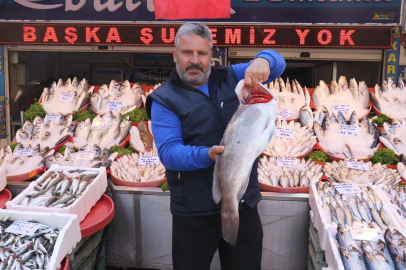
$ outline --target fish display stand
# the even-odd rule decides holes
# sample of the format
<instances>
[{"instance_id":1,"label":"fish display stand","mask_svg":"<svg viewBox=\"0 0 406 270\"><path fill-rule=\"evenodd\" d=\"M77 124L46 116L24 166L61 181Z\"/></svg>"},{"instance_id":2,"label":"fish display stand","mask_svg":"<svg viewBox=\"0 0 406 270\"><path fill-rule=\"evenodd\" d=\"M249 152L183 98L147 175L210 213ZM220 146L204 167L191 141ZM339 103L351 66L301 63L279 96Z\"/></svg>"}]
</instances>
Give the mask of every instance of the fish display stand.
<instances>
[{"instance_id":1,"label":"fish display stand","mask_svg":"<svg viewBox=\"0 0 406 270\"><path fill-rule=\"evenodd\" d=\"M7 203L7 209L26 211L41 212L50 212L48 213L56 212L70 214L74 214L78 215L79 222L82 222L91 210L100 199L104 193L107 187L107 178L106 171L104 167L98 168L93 168L75 167L77 169L82 169L86 170L93 171L99 175L88 185L88 186L82 195L73 203L67 207L58 209L39 206L27 205L20 205L20 203L25 197L27 193L34 190L37 183L41 181L43 177L47 177L44 175L37 179L36 182L31 182L28 187L19 194L11 201ZM58 172L65 170L70 170L74 167L65 166L60 166L56 164L53 164L50 169L51 170Z\"/></svg>"},{"instance_id":2,"label":"fish display stand","mask_svg":"<svg viewBox=\"0 0 406 270\"><path fill-rule=\"evenodd\" d=\"M21 211L7 210L0 210L0 219L9 218L13 220L26 221L36 221L47 226L60 228L59 234L54 246L52 256L48 259L50 260L48 270L67 269L62 263L66 259L66 255L70 253L80 240L80 232L79 223L77 215L71 215L56 213L45 213Z\"/></svg>"},{"instance_id":3,"label":"fish display stand","mask_svg":"<svg viewBox=\"0 0 406 270\"><path fill-rule=\"evenodd\" d=\"M17 181L17 182L30 180L34 178L35 176L39 176L41 175L47 170L45 166L42 166L42 167L27 173L16 175L14 175L6 176L7 181Z\"/></svg>"},{"instance_id":4,"label":"fish display stand","mask_svg":"<svg viewBox=\"0 0 406 270\"><path fill-rule=\"evenodd\" d=\"M0 207L1 209L5 209L6 207L6 202L10 201L12 197L12 196L11 192L7 189L3 189L0 193Z\"/></svg>"},{"instance_id":5,"label":"fish display stand","mask_svg":"<svg viewBox=\"0 0 406 270\"><path fill-rule=\"evenodd\" d=\"M317 231L311 221L309 221L310 226L309 227L309 250L308 265L308 269L319 270L323 268L327 267L327 265L325 255L325 250L321 249Z\"/></svg>"},{"instance_id":6,"label":"fish display stand","mask_svg":"<svg viewBox=\"0 0 406 270\"><path fill-rule=\"evenodd\" d=\"M104 240L102 243L103 235L106 229L103 229L85 238L82 239L68 256L68 261L69 267L66 269L75 270L89 270L94 269L96 259L98 259L98 268L95 270L100 270L105 269L105 245ZM103 248L99 257L100 258L96 258L97 252L99 248ZM102 245L102 247L99 246Z\"/></svg>"}]
</instances>

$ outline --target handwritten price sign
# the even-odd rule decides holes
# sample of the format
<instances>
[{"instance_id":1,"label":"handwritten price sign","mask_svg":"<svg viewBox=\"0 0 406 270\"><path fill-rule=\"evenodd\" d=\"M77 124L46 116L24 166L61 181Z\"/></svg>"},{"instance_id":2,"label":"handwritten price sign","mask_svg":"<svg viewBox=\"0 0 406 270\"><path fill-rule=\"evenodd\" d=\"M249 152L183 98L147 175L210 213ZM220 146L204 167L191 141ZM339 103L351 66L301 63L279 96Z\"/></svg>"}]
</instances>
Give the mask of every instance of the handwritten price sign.
<instances>
[{"instance_id":1,"label":"handwritten price sign","mask_svg":"<svg viewBox=\"0 0 406 270\"><path fill-rule=\"evenodd\" d=\"M347 168L362 170L366 171L369 170L370 166L370 164L369 163L365 163L361 161L351 160L347 162Z\"/></svg>"},{"instance_id":2,"label":"handwritten price sign","mask_svg":"<svg viewBox=\"0 0 406 270\"><path fill-rule=\"evenodd\" d=\"M346 137L358 137L359 133L359 127L355 126L347 125L340 125L340 135Z\"/></svg>"},{"instance_id":3,"label":"handwritten price sign","mask_svg":"<svg viewBox=\"0 0 406 270\"><path fill-rule=\"evenodd\" d=\"M59 97L58 98L59 101L63 101L70 102L74 99L74 94L68 93L60 93Z\"/></svg>"},{"instance_id":4,"label":"handwritten price sign","mask_svg":"<svg viewBox=\"0 0 406 270\"><path fill-rule=\"evenodd\" d=\"M332 105L332 109L335 115L337 115L339 111L340 112L343 114L349 114L350 112L350 105Z\"/></svg>"},{"instance_id":5,"label":"handwritten price sign","mask_svg":"<svg viewBox=\"0 0 406 270\"><path fill-rule=\"evenodd\" d=\"M5 231L5 232L17 234L28 235L33 235L39 229L43 227L43 225L38 223L34 223L22 221L14 221Z\"/></svg>"},{"instance_id":6,"label":"handwritten price sign","mask_svg":"<svg viewBox=\"0 0 406 270\"><path fill-rule=\"evenodd\" d=\"M293 167L297 166L298 162L298 159L294 158L279 158L278 156L277 161L277 166L280 167Z\"/></svg>"},{"instance_id":7,"label":"handwritten price sign","mask_svg":"<svg viewBox=\"0 0 406 270\"><path fill-rule=\"evenodd\" d=\"M107 126L108 124L109 119L106 119L102 117L103 118L94 118L93 123L92 121L92 126L95 127L103 126Z\"/></svg>"},{"instance_id":8,"label":"handwritten price sign","mask_svg":"<svg viewBox=\"0 0 406 270\"><path fill-rule=\"evenodd\" d=\"M109 110L118 112L121 111L122 103L123 102L115 101L109 101L108 104Z\"/></svg>"},{"instance_id":9,"label":"handwritten price sign","mask_svg":"<svg viewBox=\"0 0 406 270\"><path fill-rule=\"evenodd\" d=\"M286 138L291 139L293 139L295 134L295 130L294 129L290 129L277 127L276 130L276 137Z\"/></svg>"},{"instance_id":10,"label":"handwritten price sign","mask_svg":"<svg viewBox=\"0 0 406 270\"><path fill-rule=\"evenodd\" d=\"M277 118L282 120L285 119L289 118L294 115L294 112L289 109L286 109L282 111L277 114Z\"/></svg>"},{"instance_id":11,"label":"handwritten price sign","mask_svg":"<svg viewBox=\"0 0 406 270\"><path fill-rule=\"evenodd\" d=\"M149 166L158 165L159 165L159 157L157 156L142 156L139 160L139 165Z\"/></svg>"},{"instance_id":12,"label":"handwritten price sign","mask_svg":"<svg viewBox=\"0 0 406 270\"><path fill-rule=\"evenodd\" d=\"M355 240L362 240L373 241L377 241L381 238L382 234L381 232L376 229L370 228L351 228L350 231L351 237Z\"/></svg>"},{"instance_id":13,"label":"handwritten price sign","mask_svg":"<svg viewBox=\"0 0 406 270\"><path fill-rule=\"evenodd\" d=\"M96 153L96 151L79 151L76 156L76 159L81 160L92 160L94 157Z\"/></svg>"},{"instance_id":14,"label":"handwritten price sign","mask_svg":"<svg viewBox=\"0 0 406 270\"><path fill-rule=\"evenodd\" d=\"M338 184L334 184L335 188L336 189L338 193L343 194L350 194L362 192L362 190L359 186L358 184L350 183L342 183Z\"/></svg>"},{"instance_id":15,"label":"handwritten price sign","mask_svg":"<svg viewBox=\"0 0 406 270\"><path fill-rule=\"evenodd\" d=\"M46 114L46 116L44 120L45 124L49 122L49 121L53 121L55 125L56 124L59 124L60 119L61 115L59 114Z\"/></svg>"},{"instance_id":16,"label":"handwritten price sign","mask_svg":"<svg viewBox=\"0 0 406 270\"><path fill-rule=\"evenodd\" d=\"M21 149L17 149L15 152L17 156L29 156L33 154L34 148L23 148Z\"/></svg>"}]
</instances>

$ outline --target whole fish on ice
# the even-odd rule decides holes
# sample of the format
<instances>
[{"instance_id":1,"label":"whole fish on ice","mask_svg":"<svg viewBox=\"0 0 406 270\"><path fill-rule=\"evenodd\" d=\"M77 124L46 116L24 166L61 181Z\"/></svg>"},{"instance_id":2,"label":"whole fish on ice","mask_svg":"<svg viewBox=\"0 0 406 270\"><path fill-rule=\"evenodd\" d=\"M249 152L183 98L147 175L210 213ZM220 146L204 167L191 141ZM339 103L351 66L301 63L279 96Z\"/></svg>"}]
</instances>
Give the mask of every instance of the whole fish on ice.
<instances>
[{"instance_id":1,"label":"whole fish on ice","mask_svg":"<svg viewBox=\"0 0 406 270\"><path fill-rule=\"evenodd\" d=\"M370 98L368 88L363 80L358 84L355 79L350 79L350 83L349 86L345 76L341 76L338 83L334 79L331 83L329 88L322 79L319 84L315 89L312 95L314 104L318 110L320 108L324 105L329 112L333 112L333 106L338 106L342 105L344 108L348 108L348 110L343 110L343 115L345 119L349 119L353 111L355 111L357 115L362 116L367 114L369 108Z\"/></svg>"},{"instance_id":2,"label":"whole fish on ice","mask_svg":"<svg viewBox=\"0 0 406 270\"><path fill-rule=\"evenodd\" d=\"M288 77L285 84L282 78L279 78L265 86L272 91L275 95L277 99L278 109L278 113L279 113L285 110L289 110L294 114L284 119L288 120L295 119L299 117L300 111L303 107L310 108L310 96L308 91L306 87L303 89L299 82L295 79L290 82Z\"/></svg>"},{"instance_id":3,"label":"whole fish on ice","mask_svg":"<svg viewBox=\"0 0 406 270\"><path fill-rule=\"evenodd\" d=\"M99 114L105 114L109 109L108 102L121 102L121 109L118 113L125 114L134 110L145 100L145 96L141 89L141 87L137 82L131 87L128 80L124 81L121 85L114 80L113 79L108 87L105 83L98 89L97 93L92 94L90 101L93 109L95 111Z\"/></svg>"},{"instance_id":4,"label":"whole fish on ice","mask_svg":"<svg viewBox=\"0 0 406 270\"><path fill-rule=\"evenodd\" d=\"M406 106L405 86L402 77L399 77L396 84L390 77L387 82L384 80L381 86L375 84L375 93L369 92L374 105L380 112L385 114L393 119L402 120L406 117Z\"/></svg>"},{"instance_id":5,"label":"whole fish on ice","mask_svg":"<svg viewBox=\"0 0 406 270\"><path fill-rule=\"evenodd\" d=\"M45 88L41 96L42 98L41 103L47 113L60 113L64 115L71 113L80 109L84 107L89 101L94 87L88 88L88 83L85 78L79 82L75 76L71 82L70 77L65 83L60 79L58 83L54 82L53 83L50 88Z\"/></svg>"},{"instance_id":6,"label":"whole fish on ice","mask_svg":"<svg viewBox=\"0 0 406 270\"><path fill-rule=\"evenodd\" d=\"M266 148L274 133L277 110L277 102L274 94L260 83L258 86L258 91L253 91L249 88L245 86L245 81L241 80L236 87L236 93L240 101L240 105L229 122L222 139L221 145L225 146L225 150L217 159L214 170L213 181L213 198L216 204L222 200L221 214L222 224L222 234L224 239L234 247L237 243L237 238L239 222L238 204L245 192L248 185L253 164L256 159Z\"/></svg>"}]
</instances>

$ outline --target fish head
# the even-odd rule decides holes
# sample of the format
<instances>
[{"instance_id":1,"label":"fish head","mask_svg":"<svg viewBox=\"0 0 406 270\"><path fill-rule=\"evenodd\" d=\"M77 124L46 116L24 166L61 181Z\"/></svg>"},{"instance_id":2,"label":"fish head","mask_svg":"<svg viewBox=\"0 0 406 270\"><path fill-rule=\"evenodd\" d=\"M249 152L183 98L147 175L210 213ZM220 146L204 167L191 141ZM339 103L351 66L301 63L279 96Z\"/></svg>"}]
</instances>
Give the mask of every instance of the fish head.
<instances>
[{"instance_id":1,"label":"fish head","mask_svg":"<svg viewBox=\"0 0 406 270\"><path fill-rule=\"evenodd\" d=\"M340 76L339 80L338 85L341 86L347 85L348 87L348 83L347 80L345 76Z\"/></svg>"},{"instance_id":2,"label":"fish head","mask_svg":"<svg viewBox=\"0 0 406 270\"><path fill-rule=\"evenodd\" d=\"M241 80L236 87L235 91L240 102L240 104L246 105L250 105L260 103L268 103L273 102L276 106L276 96L268 89L265 86L260 83L258 83L258 89L254 92L251 87L247 87L245 84L245 80Z\"/></svg>"}]
</instances>

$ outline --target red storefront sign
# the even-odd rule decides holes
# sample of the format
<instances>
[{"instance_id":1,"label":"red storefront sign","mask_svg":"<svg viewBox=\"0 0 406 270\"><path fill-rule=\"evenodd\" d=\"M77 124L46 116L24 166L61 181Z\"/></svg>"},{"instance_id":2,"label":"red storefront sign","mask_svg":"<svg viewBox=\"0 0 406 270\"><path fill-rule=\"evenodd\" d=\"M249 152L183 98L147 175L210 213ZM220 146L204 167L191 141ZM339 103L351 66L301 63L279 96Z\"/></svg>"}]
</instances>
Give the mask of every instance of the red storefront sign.
<instances>
[{"instance_id":1,"label":"red storefront sign","mask_svg":"<svg viewBox=\"0 0 406 270\"><path fill-rule=\"evenodd\" d=\"M295 26L268 26L258 25L242 26L208 25L213 35L213 42L215 46L238 47L298 47L321 48L352 48L381 49L390 48L392 40L391 27L356 26L352 27L345 26L341 27L305 26L301 27ZM173 46L176 32L180 25L151 25L129 24L60 24L54 23L50 24L42 23L35 24L17 23L0 23L0 44L60 45L113 45L150 46Z\"/></svg>"}]
</instances>

